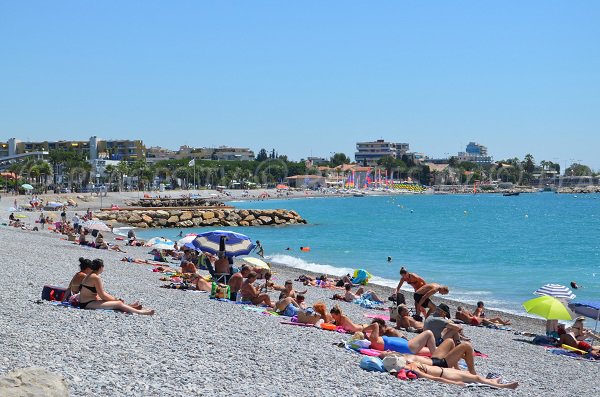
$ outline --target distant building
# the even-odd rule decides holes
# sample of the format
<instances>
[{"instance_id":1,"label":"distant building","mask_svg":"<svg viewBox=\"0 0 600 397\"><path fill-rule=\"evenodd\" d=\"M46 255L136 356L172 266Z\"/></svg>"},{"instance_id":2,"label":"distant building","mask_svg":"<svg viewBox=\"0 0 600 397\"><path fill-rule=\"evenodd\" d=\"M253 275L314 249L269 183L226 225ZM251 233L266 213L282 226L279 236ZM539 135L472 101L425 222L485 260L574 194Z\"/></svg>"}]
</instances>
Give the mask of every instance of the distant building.
<instances>
[{"instance_id":1,"label":"distant building","mask_svg":"<svg viewBox=\"0 0 600 397\"><path fill-rule=\"evenodd\" d=\"M318 166L329 163L329 160L325 158L317 157L308 157L306 161L310 163L311 166Z\"/></svg>"},{"instance_id":2,"label":"distant building","mask_svg":"<svg viewBox=\"0 0 600 397\"><path fill-rule=\"evenodd\" d=\"M10 138L7 143L9 156L27 153L57 150L65 150L74 151L80 154L88 160L93 160L101 158L121 161L119 160L133 161L141 158L145 158L146 154L145 146L141 140L103 140L93 135L88 141L82 140L37 141L21 141L14 138Z\"/></svg>"},{"instance_id":3,"label":"distant building","mask_svg":"<svg viewBox=\"0 0 600 397\"><path fill-rule=\"evenodd\" d=\"M326 181L325 177L317 175L297 175L295 176L287 177L288 185L291 187L300 188L304 187L309 188L318 188L326 186Z\"/></svg>"},{"instance_id":4,"label":"distant building","mask_svg":"<svg viewBox=\"0 0 600 397\"><path fill-rule=\"evenodd\" d=\"M355 153L355 161L360 164L365 164L368 166L375 166L380 159L387 156L390 156L394 158L399 159L409 151L409 143L397 143L387 142L382 139L371 142L358 142L356 145L357 150Z\"/></svg>"},{"instance_id":5,"label":"distant building","mask_svg":"<svg viewBox=\"0 0 600 397\"><path fill-rule=\"evenodd\" d=\"M179 159L186 158L194 158L200 160L211 160L232 161L236 160L243 161L255 160L255 156L254 152L248 148L240 148L224 146L220 146L216 148L195 148L187 146L181 146L179 150L176 152L175 157Z\"/></svg>"},{"instance_id":6,"label":"distant building","mask_svg":"<svg viewBox=\"0 0 600 397\"><path fill-rule=\"evenodd\" d=\"M484 165L488 165L492 163L492 157L488 155L487 147L475 142L470 142L466 147L466 152L459 152L457 156L454 156L458 162L472 162L478 164Z\"/></svg>"}]
</instances>

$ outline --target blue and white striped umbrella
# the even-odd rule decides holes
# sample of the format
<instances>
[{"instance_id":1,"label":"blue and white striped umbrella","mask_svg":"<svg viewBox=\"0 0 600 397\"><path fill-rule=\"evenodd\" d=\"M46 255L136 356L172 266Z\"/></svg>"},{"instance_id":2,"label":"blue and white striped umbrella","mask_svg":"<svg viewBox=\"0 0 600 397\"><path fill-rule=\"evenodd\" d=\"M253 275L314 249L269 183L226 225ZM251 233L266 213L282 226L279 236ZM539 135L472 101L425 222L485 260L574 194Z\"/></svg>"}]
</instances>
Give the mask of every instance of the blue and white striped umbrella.
<instances>
[{"instance_id":1,"label":"blue and white striped umbrella","mask_svg":"<svg viewBox=\"0 0 600 397\"><path fill-rule=\"evenodd\" d=\"M551 296L555 298L560 299L570 300L575 298L577 296L567 287L562 285L556 284L547 284L542 287L536 290L533 294L540 295L544 295Z\"/></svg>"},{"instance_id":2,"label":"blue and white striped umbrella","mask_svg":"<svg viewBox=\"0 0 600 397\"><path fill-rule=\"evenodd\" d=\"M218 230L199 234L196 239L191 242L197 249L217 255L223 247L225 251L226 256L231 257L249 254L255 246L253 242L245 235L229 231ZM221 237L225 237L224 247L221 244Z\"/></svg>"}]
</instances>

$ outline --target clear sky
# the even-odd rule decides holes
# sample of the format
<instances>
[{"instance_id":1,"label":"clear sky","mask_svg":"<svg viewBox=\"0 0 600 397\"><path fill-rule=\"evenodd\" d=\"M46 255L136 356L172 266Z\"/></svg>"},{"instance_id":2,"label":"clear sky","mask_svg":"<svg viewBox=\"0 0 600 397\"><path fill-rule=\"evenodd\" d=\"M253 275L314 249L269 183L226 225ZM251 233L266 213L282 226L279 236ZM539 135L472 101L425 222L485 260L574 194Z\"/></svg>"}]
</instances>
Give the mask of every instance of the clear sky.
<instances>
[{"instance_id":1,"label":"clear sky","mask_svg":"<svg viewBox=\"0 0 600 397\"><path fill-rule=\"evenodd\" d=\"M487 146L495 159L533 154L536 160L551 160L562 164L578 160L600 170L600 2L596 1L303 1L143 1L4 1L0 3L0 141L14 136L22 140L108 138L139 138L147 144L176 149L181 145L202 146L224 145L274 149L294 159L344 152L353 157L356 141L380 139L410 143L411 149L436 157L462 150L471 139Z\"/></svg>"}]
</instances>

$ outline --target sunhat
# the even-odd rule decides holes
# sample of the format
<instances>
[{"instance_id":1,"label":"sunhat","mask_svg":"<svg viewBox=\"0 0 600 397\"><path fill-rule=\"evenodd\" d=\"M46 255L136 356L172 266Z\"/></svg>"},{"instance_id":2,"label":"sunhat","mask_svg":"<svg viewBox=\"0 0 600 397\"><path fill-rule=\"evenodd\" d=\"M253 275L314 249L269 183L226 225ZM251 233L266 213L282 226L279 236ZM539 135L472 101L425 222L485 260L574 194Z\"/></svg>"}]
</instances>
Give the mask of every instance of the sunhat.
<instances>
[{"instance_id":1,"label":"sunhat","mask_svg":"<svg viewBox=\"0 0 600 397\"><path fill-rule=\"evenodd\" d=\"M383 360L383 365L386 371L391 372L398 372L406 366L406 360L402 356L396 355L388 355L390 356L386 356Z\"/></svg>"}]
</instances>

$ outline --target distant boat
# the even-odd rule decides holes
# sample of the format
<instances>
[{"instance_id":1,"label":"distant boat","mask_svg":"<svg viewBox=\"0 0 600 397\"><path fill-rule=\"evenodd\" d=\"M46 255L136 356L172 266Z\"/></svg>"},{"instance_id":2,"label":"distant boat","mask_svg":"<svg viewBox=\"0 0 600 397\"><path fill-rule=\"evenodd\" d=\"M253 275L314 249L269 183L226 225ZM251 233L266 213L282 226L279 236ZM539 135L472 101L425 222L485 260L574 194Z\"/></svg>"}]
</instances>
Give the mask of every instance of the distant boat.
<instances>
[{"instance_id":1,"label":"distant boat","mask_svg":"<svg viewBox=\"0 0 600 397\"><path fill-rule=\"evenodd\" d=\"M365 195L365 193L354 193L353 196L356 197L364 197Z\"/></svg>"},{"instance_id":2,"label":"distant boat","mask_svg":"<svg viewBox=\"0 0 600 397\"><path fill-rule=\"evenodd\" d=\"M519 192L507 192L502 194L504 195L502 196L517 196L521 193Z\"/></svg>"}]
</instances>

